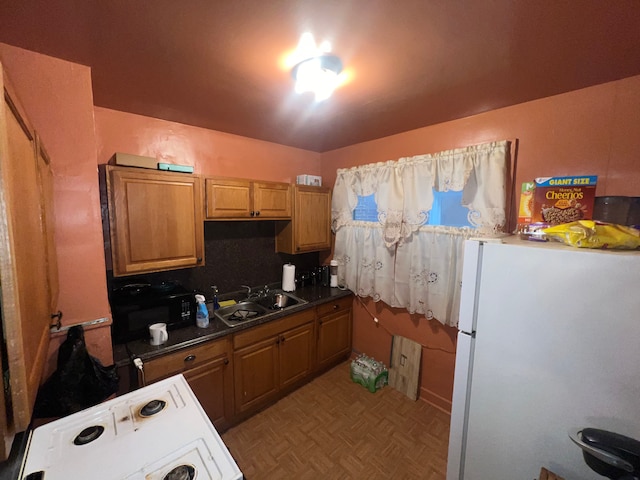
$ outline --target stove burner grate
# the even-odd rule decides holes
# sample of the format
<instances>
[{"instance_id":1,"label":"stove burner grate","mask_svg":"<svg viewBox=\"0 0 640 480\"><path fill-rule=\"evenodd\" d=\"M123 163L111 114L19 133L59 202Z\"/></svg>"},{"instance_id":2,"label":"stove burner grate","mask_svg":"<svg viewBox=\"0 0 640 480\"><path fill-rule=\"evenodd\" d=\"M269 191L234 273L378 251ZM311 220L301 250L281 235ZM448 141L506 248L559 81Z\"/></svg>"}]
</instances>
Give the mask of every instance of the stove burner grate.
<instances>
[{"instance_id":1,"label":"stove burner grate","mask_svg":"<svg viewBox=\"0 0 640 480\"><path fill-rule=\"evenodd\" d=\"M237 310L231 315L229 317L230 320L243 320L251 318L256 316L260 313L258 311L245 309L239 309L241 310Z\"/></svg>"},{"instance_id":2,"label":"stove burner grate","mask_svg":"<svg viewBox=\"0 0 640 480\"><path fill-rule=\"evenodd\" d=\"M165 408L166 402L162 400L153 399L142 407L140 411L140 415L144 417L149 417L154 415L158 413Z\"/></svg>"},{"instance_id":3,"label":"stove burner grate","mask_svg":"<svg viewBox=\"0 0 640 480\"><path fill-rule=\"evenodd\" d=\"M97 439L104 431L104 427L99 425L93 425L82 430L74 439L73 443L78 446L87 444Z\"/></svg>"},{"instance_id":4,"label":"stove burner grate","mask_svg":"<svg viewBox=\"0 0 640 480\"><path fill-rule=\"evenodd\" d=\"M179 465L173 469L166 475L164 476L162 480L193 480L195 477L195 468L191 465Z\"/></svg>"}]
</instances>

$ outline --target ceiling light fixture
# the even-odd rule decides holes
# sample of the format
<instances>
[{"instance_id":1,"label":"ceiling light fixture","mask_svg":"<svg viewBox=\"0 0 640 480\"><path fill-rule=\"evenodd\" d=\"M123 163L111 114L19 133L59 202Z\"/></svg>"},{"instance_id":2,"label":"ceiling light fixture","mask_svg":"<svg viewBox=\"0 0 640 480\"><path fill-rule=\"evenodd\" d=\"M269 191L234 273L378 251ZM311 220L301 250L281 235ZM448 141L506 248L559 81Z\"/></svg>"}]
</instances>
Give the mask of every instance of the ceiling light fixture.
<instances>
[{"instance_id":1,"label":"ceiling light fixture","mask_svg":"<svg viewBox=\"0 0 640 480\"><path fill-rule=\"evenodd\" d=\"M292 75L296 82L295 87L296 92L300 93L309 91L315 94L315 99L318 103L328 98L333 92L340 82L340 76L343 66L339 57L330 53L331 49L331 45L325 41L317 48L313 36L308 32L302 35L295 54L297 61L292 70Z\"/></svg>"}]
</instances>

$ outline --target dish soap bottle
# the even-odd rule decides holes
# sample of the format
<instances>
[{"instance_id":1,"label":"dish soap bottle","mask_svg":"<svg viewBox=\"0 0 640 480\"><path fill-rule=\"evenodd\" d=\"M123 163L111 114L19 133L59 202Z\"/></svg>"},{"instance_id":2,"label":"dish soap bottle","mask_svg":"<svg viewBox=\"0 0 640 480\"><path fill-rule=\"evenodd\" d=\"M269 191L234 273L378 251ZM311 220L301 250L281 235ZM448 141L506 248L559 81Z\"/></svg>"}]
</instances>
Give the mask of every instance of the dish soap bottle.
<instances>
[{"instance_id":1,"label":"dish soap bottle","mask_svg":"<svg viewBox=\"0 0 640 480\"><path fill-rule=\"evenodd\" d=\"M214 310L218 310L220 307L218 299L218 287L214 285L214 286L211 287L213 291L213 308Z\"/></svg>"},{"instance_id":2,"label":"dish soap bottle","mask_svg":"<svg viewBox=\"0 0 640 480\"><path fill-rule=\"evenodd\" d=\"M204 296L199 294L195 296L197 304L196 319L196 323L197 327L203 328L207 328L209 325L209 314L208 309L206 305Z\"/></svg>"}]
</instances>

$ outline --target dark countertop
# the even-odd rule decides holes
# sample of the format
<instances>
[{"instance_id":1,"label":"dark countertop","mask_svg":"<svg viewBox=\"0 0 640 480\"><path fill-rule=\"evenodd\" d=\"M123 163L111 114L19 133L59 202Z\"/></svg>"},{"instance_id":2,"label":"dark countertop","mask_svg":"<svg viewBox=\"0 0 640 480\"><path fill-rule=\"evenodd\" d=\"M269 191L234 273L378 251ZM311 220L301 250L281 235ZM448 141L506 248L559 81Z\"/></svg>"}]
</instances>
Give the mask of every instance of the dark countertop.
<instances>
[{"instance_id":1,"label":"dark countertop","mask_svg":"<svg viewBox=\"0 0 640 480\"><path fill-rule=\"evenodd\" d=\"M200 328L193 326L169 331L169 340L165 344L158 346L152 346L147 339L132 341L126 344L114 345L113 349L115 365L119 367L129 365L134 357L138 357L143 361L181 349L219 338L264 324L287 315L302 311L333 300L351 295L352 291L329 287L317 286L307 286L298 289L291 293L295 296L307 302L267 316L261 317L246 324L233 327L229 327L217 318L210 311L210 325L206 328Z\"/></svg>"}]
</instances>

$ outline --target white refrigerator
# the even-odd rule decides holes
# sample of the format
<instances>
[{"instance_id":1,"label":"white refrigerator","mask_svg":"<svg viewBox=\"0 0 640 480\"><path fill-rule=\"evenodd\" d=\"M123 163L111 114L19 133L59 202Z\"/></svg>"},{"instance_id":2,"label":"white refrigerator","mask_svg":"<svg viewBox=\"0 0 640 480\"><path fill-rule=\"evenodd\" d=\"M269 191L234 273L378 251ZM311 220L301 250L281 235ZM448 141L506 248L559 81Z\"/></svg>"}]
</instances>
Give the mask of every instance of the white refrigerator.
<instances>
[{"instance_id":1,"label":"white refrigerator","mask_svg":"<svg viewBox=\"0 0 640 480\"><path fill-rule=\"evenodd\" d=\"M602 479L584 463L581 450L569 439L568 432L576 428L592 427L611 431L640 440L640 252L607 251L580 249L556 243L539 243L510 238L501 243L467 240L464 250L460 314L451 420L447 480L534 480L544 467L567 480Z\"/></svg>"}]
</instances>

